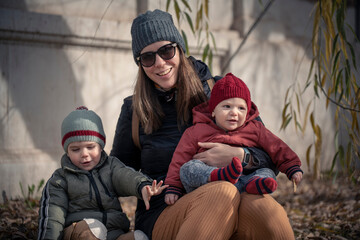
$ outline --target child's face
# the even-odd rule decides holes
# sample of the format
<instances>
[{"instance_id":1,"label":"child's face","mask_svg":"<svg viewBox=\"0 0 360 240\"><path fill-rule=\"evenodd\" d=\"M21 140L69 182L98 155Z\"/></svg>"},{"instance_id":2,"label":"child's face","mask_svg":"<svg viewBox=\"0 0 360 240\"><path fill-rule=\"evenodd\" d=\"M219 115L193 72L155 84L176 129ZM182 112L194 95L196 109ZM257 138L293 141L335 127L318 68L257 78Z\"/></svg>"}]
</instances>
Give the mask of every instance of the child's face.
<instances>
[{"instance_id":1,"label":"child's face","mask_svg":"<svg viewBox=\"0 0 360 240\"><path fill-rule=\"evenodd\" d=\"M224 100L217 105L212 113L212 117L215 117L216 124L221 128L227 131L231 131L236 129L243 125L246 119L247 111L247 105L245 100L241 98L230 98L225 100Z\"/></svg>"},{"instance_id":2,"label":"child's face","mask_svg":"<svg viewBox=\"0 0 360 240\"><path fill-rule=\"evenodd\" d=\"M102 150L99 144L95 142L85 141L81 141L83 142L74 142L69 144L68 148L68 152L67 154L73 164L79 168L88 171L92 169L99 163L101 156L101 152Z\"/></svg>"}]
</instances>

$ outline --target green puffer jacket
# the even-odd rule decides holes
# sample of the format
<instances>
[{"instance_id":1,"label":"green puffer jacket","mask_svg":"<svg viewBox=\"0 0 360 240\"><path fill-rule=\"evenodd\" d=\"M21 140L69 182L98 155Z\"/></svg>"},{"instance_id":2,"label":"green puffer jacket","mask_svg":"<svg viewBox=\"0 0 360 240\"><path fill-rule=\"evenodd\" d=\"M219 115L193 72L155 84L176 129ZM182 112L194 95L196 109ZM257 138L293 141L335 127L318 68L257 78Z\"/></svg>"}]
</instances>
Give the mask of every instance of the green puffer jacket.
<instances>
[{"instance_id":1,"label":"green puffer jacket","mask_svg":"<svg viewBox=\"0 0 360 240\"><path fill-rule=\"evenodd\" d=\"M141 188L146 185L151 185L152 180L131 168L125 166L121 161L114 157L107 155L103 150L101 159L98 165L90 171L81 170L71 163L70 159L64 154L61 160L61 168L57 169L48 181L43 191L39 211L39 226L38 239L63 239L63 230L72 223L80 221L86 218L94 218L104 223L108 230L108 239L129 231L129 221L125 213L123 213L118 197L133 196L141 199Z\"/></svg>"}]
</instances>

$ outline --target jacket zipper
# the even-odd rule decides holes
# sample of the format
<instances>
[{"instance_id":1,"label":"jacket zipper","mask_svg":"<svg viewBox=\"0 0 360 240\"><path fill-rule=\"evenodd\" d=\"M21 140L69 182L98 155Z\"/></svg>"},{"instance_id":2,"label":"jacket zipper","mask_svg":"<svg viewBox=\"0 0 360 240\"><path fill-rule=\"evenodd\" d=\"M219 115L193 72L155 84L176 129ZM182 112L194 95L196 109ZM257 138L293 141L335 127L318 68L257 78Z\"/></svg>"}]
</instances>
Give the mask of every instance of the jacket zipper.
<instances>
[{"instance_id":1,"label":"jacket zipper","mask_svg":"<svg viewBox=\"0 0 360 240\"><path fill-rule=\"evenodd\" d=\"M99 191L94 178L92 175L91 171L90 173L87 174L88 178L89 178L90 182L94 189L96 199L98 206L102 213L103 214L102 221L104 224L105 225L106 225L107 219L107 215L105 210L104 209L100 195Z\"/></svg>"}]
</instances>

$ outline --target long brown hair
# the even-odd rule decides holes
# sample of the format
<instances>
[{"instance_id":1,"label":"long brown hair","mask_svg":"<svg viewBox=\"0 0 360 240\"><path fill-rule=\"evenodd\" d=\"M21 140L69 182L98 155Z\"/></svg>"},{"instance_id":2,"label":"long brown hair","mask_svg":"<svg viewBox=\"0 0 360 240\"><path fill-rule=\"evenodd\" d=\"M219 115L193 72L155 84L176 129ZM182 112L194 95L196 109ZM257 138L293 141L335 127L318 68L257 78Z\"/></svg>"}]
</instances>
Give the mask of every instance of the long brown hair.
<instances>
[{"instance_id":1,"label":"long brown hair","mask_svg":"<svg viewBox=\"0 0 360 240\"><path fill-rule=\"evenodd\" d=\"M178 126L180 127L190 120L192 108L201 103L205 102L208 99L204 93L203 87L198 75L195 71L192 62L185 55L181 48L177 47L180 56L179 73L178 71L176 105ZM150 134L157 130L161 127L163 117L165 117L158 99L157 95L153 93L154 83L151 79L148 78L143 69L139 63L139 69L133 97L133 110L135 111L144 130L145 134Z\"/></svg>"}]
</instances>

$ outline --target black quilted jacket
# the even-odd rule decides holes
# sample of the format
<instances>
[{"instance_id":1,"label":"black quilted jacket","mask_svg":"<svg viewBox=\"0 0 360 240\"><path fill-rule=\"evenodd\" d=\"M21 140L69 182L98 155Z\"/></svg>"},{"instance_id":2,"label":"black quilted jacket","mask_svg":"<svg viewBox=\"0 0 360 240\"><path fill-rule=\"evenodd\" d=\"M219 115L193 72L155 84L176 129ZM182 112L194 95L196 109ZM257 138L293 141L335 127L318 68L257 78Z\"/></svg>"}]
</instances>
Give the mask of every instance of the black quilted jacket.
<instances>
[{"instance_id":1,"label":"black quilted jacket","mask_svg":"<svg viewBox=\"0 0 360 240\"><path fill-rule=\"evenodd\" d=\"M154 133L149 135L145 135L141 126L139 130L141 147L141 151L135 146L132 140L131 126L132 122L132 96L125 98L121 110L120 116L117 123L113 145L110 155L116 156L125 164L138 170L154 179L161 180L165 180L166 174L174 151L186 126L180 130L178 129L176 108L174 99L168 102L166 101L167 93L161 92L153 88L158 95L165 117L162 125L160 129ZM167 206L164 200L164 195L162 194L151 198L150 205L150 210L146 211L143 201L138 201L136 213L136 228L144 231L150 238L154 223L162 211ZM193 58L189 58L194 62L194 65L203 84L205 93L210 97L210 90L206 81L212 77L208 68L202 61L197 61Z\"/></svg>"},{"instance_id":2,"label":"black quilted jacket","mask_svg":"<svg viewBox=\"0 0 360 240\"><path fill-rule=\"evenodd\" d=\"M117 123L111 155L115 156L127 165L141 171L145 174L154 179L161 180L165 180L168 168L174 151L185 129L190 126L192 119L189 121L189 125L180 130L178 129L176 108L174 99L168 102L166 101L168 93L160 92L154 88L154 92L158 95L165 117L162 125L160 129L154 133L149 135L145 135L140 125L139 131L140 137L141 151L133 144L131 128L132 122L132 96L125 98L121 110L120 116ZM162 194L151 198L150 205L150 210L146 211L143 201L139 200L137 206L135 227L145 232L151 238L152 229L158 217L167 205L164 201L164 196L165 190ZM210 89L207 82L212 76L207 66L202 62L190 57L201 80L203 85L205 94L210 98ZM215 81L220 78L215 77Z\"/></svg>"}]
</instances>

